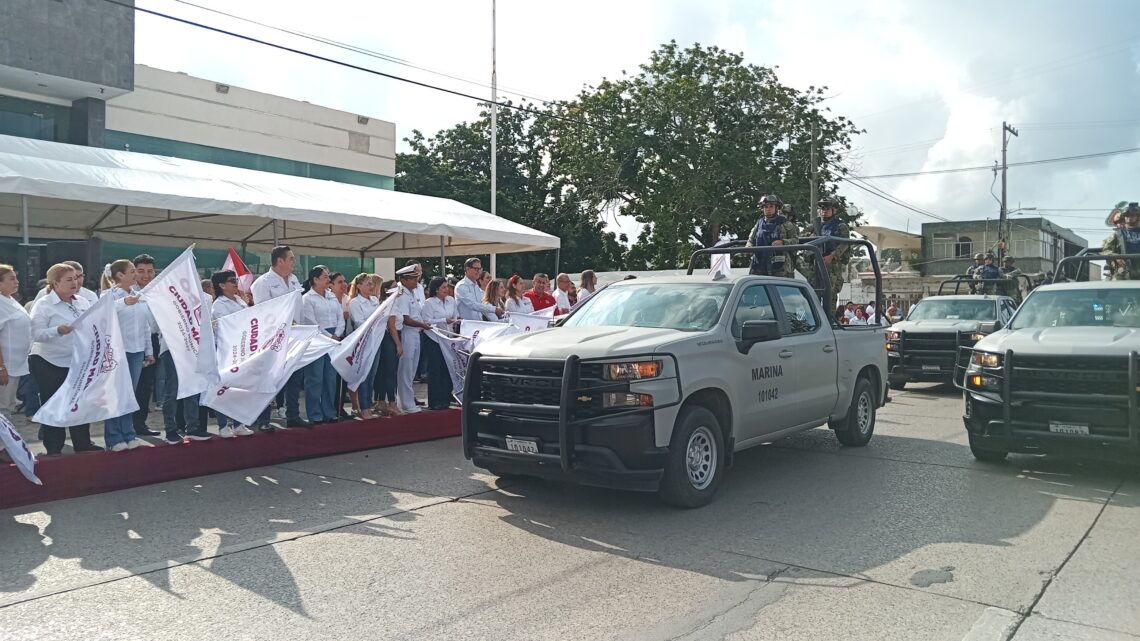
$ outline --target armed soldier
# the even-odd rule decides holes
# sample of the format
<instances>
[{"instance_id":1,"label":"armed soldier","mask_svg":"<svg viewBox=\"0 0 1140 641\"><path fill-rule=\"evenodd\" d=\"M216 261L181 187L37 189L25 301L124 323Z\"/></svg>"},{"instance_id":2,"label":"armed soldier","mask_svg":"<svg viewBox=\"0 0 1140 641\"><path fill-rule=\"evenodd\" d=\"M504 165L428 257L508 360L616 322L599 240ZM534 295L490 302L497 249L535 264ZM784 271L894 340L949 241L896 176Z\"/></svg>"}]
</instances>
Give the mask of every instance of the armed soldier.
<instances>
[{"instance_id":1,"label":"armed soldier","mask_svg":"<svg viewBox=\"0 0 1140 641\"><path fill-rule=\"evenodd\" d=\"M997 290L997 280L1002 278L1001 270L994 264L996 257L992 252L987 252L984 257L984 264L975 271L975 278L988 282L979 282L978 285L982 294L991 295L995 294Z\"/></svg>"},{"instance_id":2,"label":"armed soldier","mask_svg":"<svg viewBox=\"0 0 1140 641\"><path fill-rule=\"evenodd\" d=\"M1000 271L1004 277L1011 281L1008 283L1002 283L1001 294L1006 295L1014 299L1017 305L1020 305L1022 300L1019 279L1022 274L1021 270L1015 266L1015 258L1010 255L1006 255L1003 261L1003 265Z\"/></svg>"},{"instance_id":3,"label":"armed soldier","mask_svg":"<svg viewBox=\"0 0 1140 641\"><path fill-rule=\"evenodd\" d=\"M760 201L763 214L749 234L748 247L769 247L785 245L793 245L798 243L798 231L793 223L779 213L781 202L776 195L765 195ZM749 273L753 275L764 275L794 278L794 261L785 253L773 254L753 255Z\"/></svg>"},{"instance_id":4,"label":"armed soldier","mask_svg":"<svg viewBox=\"0 0 1140 641\"><path fill-rule=\"evenodd\" d=\"M969 284L969 289L971 294L977 294L977 284L972 280L979 277L976 273L980 268L984 266L984 256L981 252L974 254L974 264L967 267L965 274L971 281Z\"/></svg>"},{"instance_id":5,"label":"armed soldier","mask_svg":"<svg viewBox=\"0 0 1140 641\"><path fill-rule=\"evenodd\" d=\"M1102 248L1102 253L1109 254L1140 254L1140 203L1130 202L1122 213L1123 227L1118 228L1115 233L1104 241ZM1108 280L1140 280L1140 260L1117 259L1112 261L1109 271Z\"/></svg>"},{"instance_id":6,"label":"armed soldier","mask_svg":"<svg viewBox=\"0 0 1140 641\"><path fill-rule=\"evenodd\" d=\"M831 290L822 293L825 311L830 314L836 309L838 294L842 287L850 254L850 245L835 243L824 243L820 248L823 255L824 264L831 282ZM820 237L850 238L850 228L837 215L837 202L829 197L819 201L819 217L815 222L815 236ZM822 291L822 279L817 273L817 268L813 254L807 254L802 257L800 269L817 293Z\"/></svg>"}]
</instances>

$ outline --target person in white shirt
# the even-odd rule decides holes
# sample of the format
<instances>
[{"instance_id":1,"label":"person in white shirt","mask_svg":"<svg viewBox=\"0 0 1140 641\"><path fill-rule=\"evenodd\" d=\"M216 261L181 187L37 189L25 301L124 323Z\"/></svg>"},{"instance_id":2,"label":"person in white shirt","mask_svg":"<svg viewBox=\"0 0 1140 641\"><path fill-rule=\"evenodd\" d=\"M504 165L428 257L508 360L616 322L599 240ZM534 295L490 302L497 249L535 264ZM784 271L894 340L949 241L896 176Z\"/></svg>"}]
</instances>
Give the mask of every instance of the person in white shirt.
<instances>
[{"instance_id":1,"label":"person in white shirt","mask_svg":"<svg viewBox=\"0 0 1140 641\"><path fill-rule=\"evenodd\" d=\"M343 337L345 323L341 305L329 289L330 277L329 270L322 264L311 269L303 289L301 319L301 324L317 326L319 332L335 340ZM338 414L335 405L337 386L337 374L327 354L304 368L304 385L308 420L313 424L337 422Z\"/></svg>"},{"instance_id":2,"label":"person in white shirt","mask_svg":"<svg viewBox=\"0 0 1140 641\"><path fill-rule=\"evenodd\" d=\"M211 280L215 296L211 309L215 320L243 310L247 308L245 301L241 298L239 290L239 278L234 270L220 270L211 275ZM215 411L219 429L219 437L228 438L253 435L255 432L231 418Z\"/></svg>"},{"instance_id":3,"label":"person in white shirt","mask_svg":"<svg viewBox=\"0 0 1140 641\"><path fill-rule=\"evenodd\" d=\"M136 399L140 408L133 416L134 432L140 436L158 436L159 432L149 429L146 423L149 414L152 397L156 396L157 372L161 369L157 364L148 366L144 364L139 380L135 388ZM131 261L136 268L136 285L134 289L136 293L150 283L156 277L155 258L145 253L137 256ZM156 327L151 316L151 334L149 338L152 348L152 352L157 356L160 352L160 345ZM161 397L164 392L159 388L157 396ZM142 305L146 306L146 301L141 301Z\"/></svg>"},{"instance_id":4,"label":"person in white shirt","mask_svg":"<svg viewBox=\"0 0 1140 641\"><path fill-rule=\"evenodd\" d=\"M133 395L144 365L154 364L153 346L150 338L151 316L145 304L141 303L139 294L133 289L136 284L136 268L130 260L119 259L106 266L103 277L103 296L113 297L132 385L131 390ZM105 447L115 452L119 452L143 446L143 442L138 439L134 429L133 412L109 419L104 422L104 435Z\"/></svg>"},{"instance_id":5,"label":"person in white shirt","mask_svg":"<svg viewBox=\"0 0 1140 641\"><path fill-rule=\"evenodd\" d=\"M455 288L455 297L460 318L470 320L483 320L485 314L494 314L496 318L502 318L506 312L503 308L482 302L484 297L484 293L478 282L479 277L482 272L481 261L477 258L468 258L465 262L465 277Z\"/></svg>"},{"instance_id":6,"label":"person in white shirt","mask_svg":"<svg viewBox=\"0 0 1140 641\"><path fill-rule=\"evenodd\" d=\"M483 302L496 307L505 309L506 305L506 287L502 280L493 279L486 285ZM492 313L491 314L483 313L483 320L490 322L507 322L507 316L501 318Z\"/></svg>"},{"instance_id":7,"label":"person in white shirt","mask_svg":"<svg viewBox=\"0 0 1140 641\"><path fill-rule=\"evenodd\" d=\"M5 264L0 264L0 413L10 420L15 408L17 396L16 392L21 378L29 374L28 361L32 343L31 318L25 309L13 297L19 290L18 276L13 267ZM0 452L4 449L0 443Z\"/></svg>"},{"instance_id":8,"label":"person in white shirt","mask_svg":"<svg viewBox=\"0 0 1140 641\"><path fill-rule=\"evenodd\" d=\"M29 368L39 387L42 402L46 403L64 384L70 367L74 340L72 324L90 307L90 303L77 295L80 285L73 267L65 264L57 264L48 269L47 274L49 293L36 303L31 314L33 342L29 359ZM49 456L60 455L66 439L65 427L43 424L43 443ZM77 452L104 450L91 442L88 423L67 428L71 438L73 449Z\"/></svg>"},{"instance_id":9,"label":"person in white shirt","mask_svg":"<svg viewBox=\"0 0 1140 641\"><path fill-rule=\"evenodd\" d=\"M578 295L575 307L579 306L595 293L597 286L597 278L596 273L592 270L584 270L580 277L580 283L578 287Z\"/></svg>"},{"instance_id":10,"label":"person in white shirt","mask_svg":"<svg viewBox=\"0 0 1140 641\"><path fill-rule=\"evenodd\" d=\"M301 284L293 272L295 265L295 255L289 246L282 245L273 248L271 252L271 269L257 278L250 287L254 305L301 289ZM286 411L286 426L291 427L312 427L311 423L300 416L300 394L305 381L303 368L292 375L286 385L284 392ZM267 407L256 424L264 432L272 429L269 422L270 412ZM294 322L300 323L301 319L299 312Z\"/></svg>"},{"instance_id":11,"label":"person in white shirt","mask_svg":"<svg viewBox=\"0 0 1140 641\"><path fill-rule=\"evenodd\" d=\"M844 311L844 316L847 320L849 322L856 317L856 307L853 301L848 301L848 302Z\"/></svg>"},{"instance_id":12,"label":"person in white shirt","mask_svg":"<svg viewBox=\"0 0 1140 641\"><path fill-rule=\"evenodd\" d=\"M93 305L98 299L99 295L92 290L84 286L85 278L84 268L82 264L76 261L65 261L62 263L71 267L76 271L76 277L80 287L76 295L87 300L89 304ZM33 302L37 302L50 292L49 288L45 287L38 292Z\"/></svg>"},{"instance_id":13,"label":"person in white shirt","mask_svg":"<svg viewBox=\"0 0 1140 641\"><path fill-rule=\"evenodd\" d=\"M879 324L877 313L874 302L871 302L866 305L865 310L866 311L867 319L869 325L875 325Z\"/></svg>"},{"instance_id":14,"label":"person in white shirt","mask_svg":"<svg viewBox=\"0 0 1140 641\"><path fill-rule=\"evenodd\" d=\"M422 330L431 326L423 320L421 304L416 300L415 291L418 277L414 266L407 266L395 272L400 280L400 290L391 311L392 316L400 316L400 345L396 397L398 410L403 414L419 412L416 402L413 384L419 361Z\"/></svg>"},{"instance_id":15,"label":"person in white shirt","mask_svg":"<svg viewBox=\"0 0 1140 641\"><path fill-rule=\"evenodd\" d=\"M432 410L448 409L452 401L453 386L451 377L440 346L432 337L428 336L423 339L423 349L427 353L428 367L428 408ZM450 283L444 278L436 277L430 282L427 290L428 296L423 308L424 320L431 326L447 332L454 332L454 325L459 320L456 302L453 297L449 295L452 290Z\"/></svg>"},{"instance_id":16,"label":"person in white shirt","mask_svg":"<svg viewBox=\"0 0 1140 641\"><path fill-rule=\"evenodd\" d=\"M565 314L569 312L572 306L569 298L569 290L572 285L572 281L568 274L564 273L559 273L556 278L556 288L553 293L556 303L556 315Z\"/></svg>"},{"instance_id":17,"label":"person in white shirt","mask_svg":"<svg viewBox=\"0 0 1140 641\"><path fill-rule=\"evenodd\" d=\"M515 274L508 281L507 286L506 311L511 313L534 314L533 304L529 298L523 295L524 291L524 286L521 277Z\"/></svg>"},{"instance_id":18,"label":"person in white shirt","mask_svg":"<svg viewBox=\"0 0 1140 641\"><path fill-rule=\"evenodd\" d=\"M380 306L379 299L374 295L378 278L375 274L360 273L352 281L348 292L349 328L348 333L363 325L367 320ZM348 391L354 410L364 419L374 418L373 407L375 402L374 387L376 373L380 360L379 352L373 359L369 373L354 392Z\"/></svg>"}]
</instances>

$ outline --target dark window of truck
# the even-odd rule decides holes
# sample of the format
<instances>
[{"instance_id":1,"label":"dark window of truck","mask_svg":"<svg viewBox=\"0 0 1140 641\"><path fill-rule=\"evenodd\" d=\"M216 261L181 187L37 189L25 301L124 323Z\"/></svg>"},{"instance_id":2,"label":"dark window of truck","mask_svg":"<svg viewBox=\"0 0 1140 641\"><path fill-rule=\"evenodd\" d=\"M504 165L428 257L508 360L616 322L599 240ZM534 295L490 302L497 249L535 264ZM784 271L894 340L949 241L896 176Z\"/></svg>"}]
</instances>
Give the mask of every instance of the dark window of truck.
<instances>
[{"instance_id":1,"label":"dark window of truck","mask_svg":"<svg viewBox=\"0 0 1140 641\"><path fill-rule=\"evenodd\" d=\"M789 333L794 334L815 332L818 327L819 323L813 308L803 289L797 287L781 286L776 286L776 290L782 304L789 326Z\"/></svg>"}]
</instances>

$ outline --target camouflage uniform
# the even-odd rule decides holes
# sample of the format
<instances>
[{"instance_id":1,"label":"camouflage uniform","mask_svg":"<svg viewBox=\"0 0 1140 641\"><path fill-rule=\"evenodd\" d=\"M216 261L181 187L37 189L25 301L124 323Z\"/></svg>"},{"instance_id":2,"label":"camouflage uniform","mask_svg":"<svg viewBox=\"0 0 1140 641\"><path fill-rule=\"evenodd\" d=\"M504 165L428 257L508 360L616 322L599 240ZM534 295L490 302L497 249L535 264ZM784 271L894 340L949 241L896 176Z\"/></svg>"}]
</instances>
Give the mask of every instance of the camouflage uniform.
<instances>
[{"instance_id":1,"label":"camouflage uniform","mask_svg":"<svg viewBox=\"0 0 1140 641\"><path fill-rule=\"evenodd\" d=\"M834 314L837 304L838 294L845 282L846 268L849 259L851 247L845 244L825 244L820 247L824 256L831 256L831 261L827 268L832 290L823 293L824 297L824 310L829 314ZM834 214L828 221L821 220L819 237L850 238L850 230L847 224ZM800 270L815 290L820 293L822 287L821 278L817 275L814 254L805 253L801 258Z\"/></svg>"},{"instance_id":2,"label":"camouflage uniform","mask_svg":"<svg viewBox=\"0 0 1140 641\"><path fill-rule=\"evenodd\" d=\"M1002 275L1011 281L1008 283L1002 283L1000 289L1000 294L1012 297L1019 306L1022 300L1020 285L1022 271L1012 264L1013 260L1012 257L1007 256L1005 260L1010 264L1001 268Z\"/></svg>"},{"instance_id":3,"label":"camouflage uniform","mask_svg":"<svg viewBox=\"0 0 1140 641\"><path fill-rule=\"evenodd\" d=\"M1111 236L1105 240L1102 246L1102 253L1111 254L1140 254L1140 227L1126 227L1118 230ZM1122 260L1115 262L1108 271L1107 279L1112 280L1140 280L1140 260Z\"/></svg>"},{"instance_id":4,"label":"camouflage uniform","mask_svg":"<svg viewBox=\"0 0 1140 641\"><path fill-rule=\"evenodd\" d=\"M976 272L984 265L983 259L984 257L982 253L977 253L974 257L975 263L967 267L964 275L970 279L977 278ZM976 284L970 281L969 286L969 290L971 294L976 294Z\"/></svg>"},{"instance_id":5,"label":"camouflage uniform","mask_svg":"<svg viewBox=\"0 0 1140 641\"><path fill-rule=\"evenodd\" d=\"M771 217L761 217L750 232L747 247L771 246L773 241L778 240L782 241L784 245L793 245L798 243L798 230L794 224L781 215L777 214ZM794 277L795 263L794 259L786 254L753 255L749 274L776 276L790 278Z\"/></svg>"},{"instance_id":6,"label":"camouflage uniform","mask_svg":"<svg viewBox=\"0 0 1140 641\"><path fill-rule=\"evenodd\" d=\"M991 280L1002 279L1002 272L996 265L990 264L985 264L975 270L975 278ZM987 295L993 295L997 293L997 282L987 282L985 283L977 283L980 289L980 293ZM992 260L993 255L987 255L987 258Z\"/></svg>"}]
</instances>

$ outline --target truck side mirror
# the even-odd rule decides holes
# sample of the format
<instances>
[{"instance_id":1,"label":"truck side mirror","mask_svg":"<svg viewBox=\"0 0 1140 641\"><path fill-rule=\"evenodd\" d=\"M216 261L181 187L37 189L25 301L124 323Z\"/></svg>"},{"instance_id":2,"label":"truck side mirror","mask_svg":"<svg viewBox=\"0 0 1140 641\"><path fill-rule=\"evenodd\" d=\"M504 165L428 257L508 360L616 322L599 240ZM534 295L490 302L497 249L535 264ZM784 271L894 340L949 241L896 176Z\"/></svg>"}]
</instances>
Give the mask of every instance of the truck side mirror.
<instances>
[{"instance_id":1,"label":"truck side mirror","mask_svg":"<svg viewBox=\"0 0 1140 641\"><path fill-rule=\"evenodd\" d=\"M781 338L781 333L778 321L751 320L744 322L741 331L741 339L738 343L738 348L741 353L747 353L753 344L760 342L765 342L775 340Z\"/></svg>"},{"instance_id":2,"label":"truck side mirror","mask_svg":"<svg viewBox=\"0 0 1140 641\"><path fill-rule=\"evenodd\" d=\"M986 334L989 334L1001 329L1003 325L1001 321L992 321L990 322L983 322L979 324L979 332Z\"/></svg>"}]
</instances>

